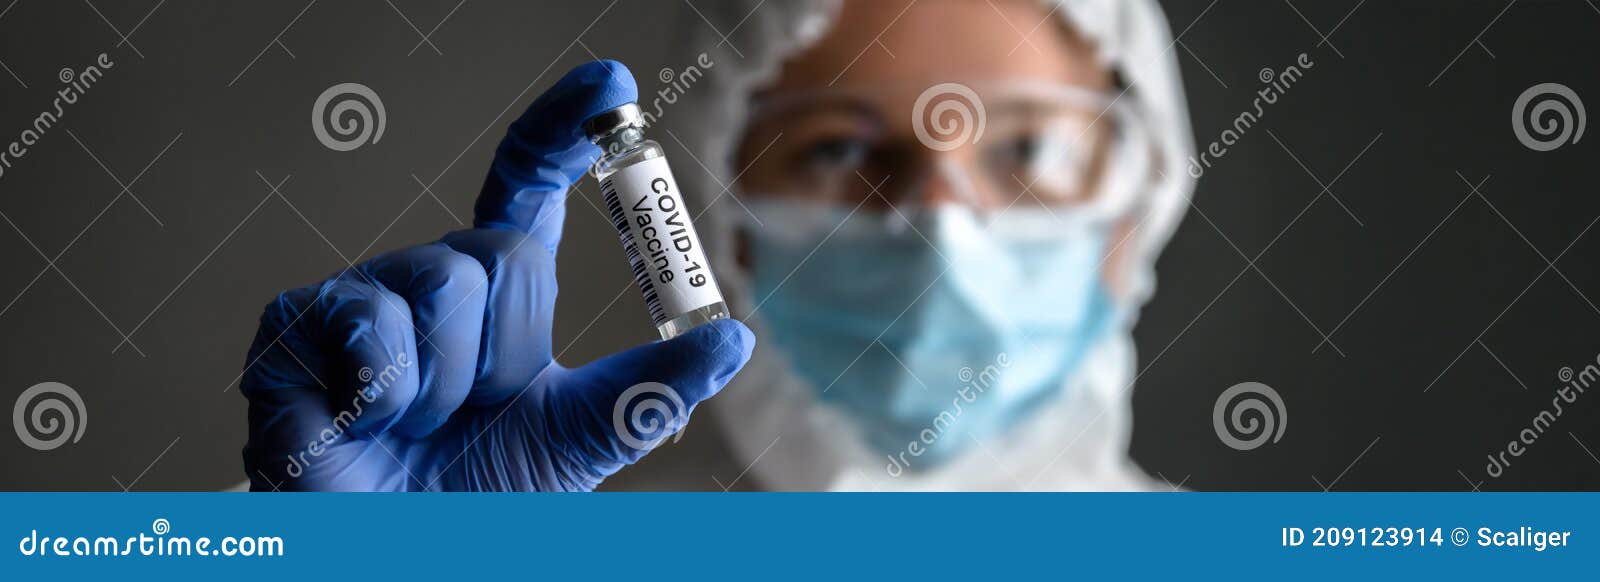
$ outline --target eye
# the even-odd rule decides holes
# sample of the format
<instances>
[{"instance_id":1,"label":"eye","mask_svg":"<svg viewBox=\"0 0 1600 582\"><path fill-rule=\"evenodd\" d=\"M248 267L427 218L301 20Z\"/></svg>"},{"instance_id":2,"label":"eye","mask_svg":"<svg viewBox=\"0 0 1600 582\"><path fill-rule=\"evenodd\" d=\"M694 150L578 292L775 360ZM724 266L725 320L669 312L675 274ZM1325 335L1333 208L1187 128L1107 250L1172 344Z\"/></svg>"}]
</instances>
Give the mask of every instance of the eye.
<instances>
[{"instance_id":1,"label":"eye","mask_svg":"<svg viewBox=\"0 0 1600 582\"><path fill-rule=\"evenodd\" d=\"M801 156L803 161L810 170L820 173L850 171L860 166L865 159L870 145L864 140L853 138L829 138L816 142L802 151Z\"/></svg>"},{"instance_id":2,"label":"eye","mask_svg":"<svg viewBox=\"0 0 1600 582\"><path fill-rule=\"evenodd\" d=\"M1012 138L1000 144L990 151L991 162L1003 167L1017 169L1029 167L1040 156L1044 148L1044 141L1037 135L1024 135Z\"/></svg>"}]
</instances>

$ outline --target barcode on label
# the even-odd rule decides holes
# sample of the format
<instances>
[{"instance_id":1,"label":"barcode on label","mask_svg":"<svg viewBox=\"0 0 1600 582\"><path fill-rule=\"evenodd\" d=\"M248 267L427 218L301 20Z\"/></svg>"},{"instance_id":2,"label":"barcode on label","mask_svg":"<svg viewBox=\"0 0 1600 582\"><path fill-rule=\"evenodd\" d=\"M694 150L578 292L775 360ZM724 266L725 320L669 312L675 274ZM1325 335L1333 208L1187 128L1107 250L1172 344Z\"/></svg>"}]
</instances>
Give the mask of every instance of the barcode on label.
<instances>
[{"instance_id":1,"label":"barcode on label","mask_svg":"<svg viewBox=\"0 0 1600 582\"><path fill-rule=\"evenodd\" d=\"M652 321L657 327L666 322L666 316L654 283L650 276L646 262L640 252L633 233L633 228L629 221L617 194L613 180L608 179L601 182L601 189L610 218L617 231L637 284L643 296Z\"/></svg>"}]
</instances>

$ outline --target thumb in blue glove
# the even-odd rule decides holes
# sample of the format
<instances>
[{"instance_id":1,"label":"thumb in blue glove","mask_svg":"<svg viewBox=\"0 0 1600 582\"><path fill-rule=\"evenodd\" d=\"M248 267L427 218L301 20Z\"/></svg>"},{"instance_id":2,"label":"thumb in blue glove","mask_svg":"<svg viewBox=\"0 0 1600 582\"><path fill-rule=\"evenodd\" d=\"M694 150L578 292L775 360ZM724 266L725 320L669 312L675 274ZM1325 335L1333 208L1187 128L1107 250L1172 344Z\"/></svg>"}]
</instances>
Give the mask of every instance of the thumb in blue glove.
<instances>
[{"instance_id":1,"label":"thumb in blue glove","mask_svg":"<svg viewBox=\"0 0 1600 582\"><path fill-rule=\"evenodd\" d=\"M621 63L600 60L573 69L512 124L497 153L476 206L475 228L448 234L439 242L383 254L318 284L283 292L265 308L240 387L249 402L250 435L243 456L254 490L589 490L684 426L695 405L717 393L749 359L755 340L745 325L728 319L704 325L672 340L640 346L571 370L553 361L550 336L556 290L555 255L560 240L566 193L601 153L581 135L583 120L637 98L634 82Z\"/></svg>"}]
</instances>

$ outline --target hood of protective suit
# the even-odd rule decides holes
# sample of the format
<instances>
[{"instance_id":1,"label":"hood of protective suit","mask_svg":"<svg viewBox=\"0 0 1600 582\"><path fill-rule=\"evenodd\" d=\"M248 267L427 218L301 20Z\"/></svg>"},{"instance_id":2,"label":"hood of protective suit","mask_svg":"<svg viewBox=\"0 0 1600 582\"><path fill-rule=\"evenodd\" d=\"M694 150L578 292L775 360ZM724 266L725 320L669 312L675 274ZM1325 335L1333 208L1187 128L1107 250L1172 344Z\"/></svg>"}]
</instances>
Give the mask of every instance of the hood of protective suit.
<instances>
[{"instance_id":1,"label":"hood of protective suit","mask_svg":"<svg viewBox=\"0 0 1600 582\"><path fill-rule=\"evenodd\" d=\"M1003 434L968 449L952 461L927 470L891 476L884 455L866 447L853 420L818 400L817 393L797 378L758 311L754 315L749 278L733 257L739 205L719 198L741 195L733 159L745 130L753 92L774 81L785 59L806 48L827 32L840 8L835 0L695 0L678 22L687 38L674 43L665 63L714 63L660 122L708 168L708 172L681 172L679 179L684 192L696 192L699 204L711 204L698 224L733 312L756 330L760 346L745 370L708 406L738 461L762 487L780 490L1142 490L1158 485L1142 473L1127 456L1132 420L1131 395L1137 368L1131 333L1138 309L1154 290L1154 261L1187 207L1194 183L1183 167L1193 143L1169 27L1155 0L1060 0L1052 13L1095 43L1101 60L1118 73L1124 90L1118 100L1129 101L1153 133L1156 164L1133 220L1137 226L1118 244L1126 257L1117 299L1125 308L1115 330L1091 350L1085 364L1049 404Z\"/></svg>"}]
</instances>

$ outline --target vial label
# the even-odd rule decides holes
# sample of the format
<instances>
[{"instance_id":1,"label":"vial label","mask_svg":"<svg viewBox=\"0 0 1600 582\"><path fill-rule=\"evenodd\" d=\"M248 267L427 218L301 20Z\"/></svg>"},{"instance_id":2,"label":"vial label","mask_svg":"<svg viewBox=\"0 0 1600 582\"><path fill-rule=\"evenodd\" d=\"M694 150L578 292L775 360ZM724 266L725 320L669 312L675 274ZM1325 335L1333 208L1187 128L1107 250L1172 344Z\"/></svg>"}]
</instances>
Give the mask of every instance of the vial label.
<instances>
[{"instance_id":1,"label":"vial label","mask_svg":"<svg viewBox=\"0 0 1600 582\"><path fill-rule=\"evenodd\" d=\"M665 158L657 157L620 169L601 181L601 189L611 220L616 228L654 324L659 326L686 312L722 301L722 296L710 271L710 266Z\"/></svg>"}]
</instances>

